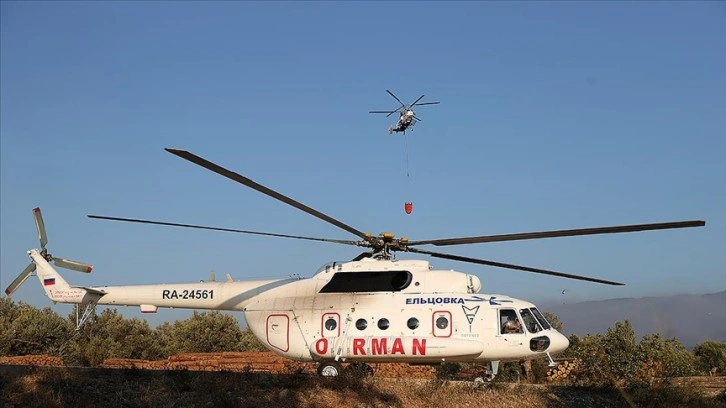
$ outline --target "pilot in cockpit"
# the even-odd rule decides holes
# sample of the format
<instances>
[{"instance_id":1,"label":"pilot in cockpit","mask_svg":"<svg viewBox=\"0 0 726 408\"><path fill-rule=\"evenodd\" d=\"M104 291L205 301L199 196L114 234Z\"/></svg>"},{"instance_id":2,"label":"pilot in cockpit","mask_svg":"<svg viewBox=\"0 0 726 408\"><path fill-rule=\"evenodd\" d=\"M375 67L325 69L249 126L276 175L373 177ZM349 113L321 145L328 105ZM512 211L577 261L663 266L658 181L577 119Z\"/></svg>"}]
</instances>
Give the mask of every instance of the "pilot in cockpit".
<instances>
[{"instance_id":1,"label":"pilot in cockpit","mask_svg":"<svg viewBox=\"0 0 726 408\"><path fill-rule=\"evenodd\" d=\"M520 322L515 315L510 314L507 319L507 321L503 324L502 328L502 332L506 334L513 333L522 333L522 326Z\"/></svg>"}]
</instances>

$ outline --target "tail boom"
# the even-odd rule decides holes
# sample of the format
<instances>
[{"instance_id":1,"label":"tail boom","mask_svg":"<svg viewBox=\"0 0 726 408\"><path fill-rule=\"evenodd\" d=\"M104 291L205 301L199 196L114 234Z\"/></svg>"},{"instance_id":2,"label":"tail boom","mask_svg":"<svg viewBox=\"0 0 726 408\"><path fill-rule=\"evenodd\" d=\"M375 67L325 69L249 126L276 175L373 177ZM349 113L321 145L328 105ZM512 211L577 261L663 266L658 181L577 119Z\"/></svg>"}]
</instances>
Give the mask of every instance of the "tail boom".
<instances>
[{"instance_id":1,"label":"tail boom","mask_svg":"<svg viewBox=\"0 0 726 408\"><path fill-rule=\"evenodd\" d=\"M36 265L38 278L46 294L53 302L60 303L84 304L95 303L105 294L100 291L77 287L71 287L40 253L37 249L33 249L27 252Z\"/></svg>"}]
</instances>

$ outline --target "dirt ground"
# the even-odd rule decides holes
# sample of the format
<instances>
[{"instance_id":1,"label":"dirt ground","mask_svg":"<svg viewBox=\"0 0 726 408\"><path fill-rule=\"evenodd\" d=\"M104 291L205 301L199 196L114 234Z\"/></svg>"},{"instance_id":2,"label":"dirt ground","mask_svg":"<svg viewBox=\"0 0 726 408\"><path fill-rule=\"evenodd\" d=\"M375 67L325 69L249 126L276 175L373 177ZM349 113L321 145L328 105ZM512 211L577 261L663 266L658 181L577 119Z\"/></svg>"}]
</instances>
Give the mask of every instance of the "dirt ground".
<instances>
[{"instance_id":1,"label":"dirt ground","mask_svg":"<svg viewBox=\"0 0 726 408\"><path fill-rule=\"evenodd\" d=\"M641 398L638 405L631 405L636 396L623 395L615 390L596 390L567 386L488 383L481 384L470 381L438 381L431 367L402 364L381 364L373 377L363 379L354 377L322 378L314 374L315 365L292 362L264 352L260 353L229 353L181 354L159 361L109 359L99 368L66 367L60 358L49 356L31 356L0 358L0 401L2 408L35 407L172 407L340 407L371 408L440 406L445 407L604 407L661 406L726 407L726 401L716 398L703 398L704 393L694 394L694 399L670 403L657 396ZM708 389L715 395L726 387L726 377L696 377L683 380L687 386Z\"/></svg>"}]
</instances>

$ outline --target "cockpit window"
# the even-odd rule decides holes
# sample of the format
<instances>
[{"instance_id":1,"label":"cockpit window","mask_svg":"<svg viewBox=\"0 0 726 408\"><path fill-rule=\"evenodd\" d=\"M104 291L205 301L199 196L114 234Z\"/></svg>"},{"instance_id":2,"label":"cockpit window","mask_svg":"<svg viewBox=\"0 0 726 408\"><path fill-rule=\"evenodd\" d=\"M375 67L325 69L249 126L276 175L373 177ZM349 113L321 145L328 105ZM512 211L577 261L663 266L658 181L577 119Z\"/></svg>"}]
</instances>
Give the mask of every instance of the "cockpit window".
<instances>
[{"instance_id":1,"label":"cockpit window","mask_svg":"<svg viewBox=\"0 0 726 408\"><path fill-rule=\"evenodd\" d=\"M551 326L543 315L537 308L529 308L545 330L549 329L552 327Z\"/></svg>"},{"instance_id":2,"label":"cockpit window","mask_svg":"<svg viewBox=\"0 0 726 408\"><path fill-rule=\"evenodd\" d=\"M515 310L511 309L500 309L500 320L501 332L502 334L519 333L523 333L522 325L519 319L516 314Z\"/></svg>"},{"instance_id":3,"label":"cockpit window","mask_svg":"<svg viewBox=\"0 0 726 408\"><path fill-rule=\"evenodd\" d=\"M527 330L532 333L536 333L542 330L542 327L530 310L531 309L520 309L520 313L524 322L524 324Z\"/></svg>"},{"instance_id":4,"label":"cockpit window","mask_svg":"<svg viewBox=\"0 0 726 408\"><path fill-rule=\"evenodd\" d=\"M340 293L363 292L397 292L403 290L409 286L412 280L412 274L408 271L367 271L363 272L338 272L334 274L329 282L321 288L320 293Z\"/></svg>"}]
</instances>

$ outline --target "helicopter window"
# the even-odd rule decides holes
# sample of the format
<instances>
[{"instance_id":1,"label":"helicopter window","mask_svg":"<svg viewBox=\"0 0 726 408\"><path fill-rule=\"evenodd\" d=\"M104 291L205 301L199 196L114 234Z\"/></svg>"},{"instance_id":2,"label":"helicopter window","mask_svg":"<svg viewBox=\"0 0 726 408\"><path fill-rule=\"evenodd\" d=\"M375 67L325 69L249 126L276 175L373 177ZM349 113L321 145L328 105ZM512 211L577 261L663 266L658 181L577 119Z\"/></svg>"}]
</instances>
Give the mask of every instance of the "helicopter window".
<instances>
[{"instance_id":1,"label":"helicopter window","mask_svg":"<svg viewBox=\"0 0 726 408\"><path fill-rule=\"evenodd\" d=\"M509 309L500 309L500 318L501 332L502 334L519 333L523 333L522 325L519 319L516 314L515 310Z\"/></svg>"},{"instance_id":2,"label":"helicopter window","mask_svg":"<svg viewBox=\"0 0 726 408\"><path fill-rule=\"evenodd\" d=\"M356 322L356 328L361 331L367 328L367 321L364 319L358 319Z\"/></svg>"},{"instance_id":3,"label":"helicopter window","mask_svg":"<svg viewBox=\"0 0 726 408\"><path fill-rule=\"evenodd\" d=\"M525 324L525 326L529 332L534 333L541 331L542 327L529 309L520 309L520 313Z\"/></svg>"},{"instance_id":4,"label":"helicopter window","mask_svg":"<svg viewBox=\"0 0 726 408\"><path fill-rule=\"evenodd\" d=\"M440 329L446 329L448 326L449 322L447 318L442 316L441 316L436 319L436 327Z\"/></svg>"},{"instance_id":5,"label":"helicopter window","mask_svg":"<svg viewBox=\"0 0 726 408\"><path fill-rule=\"evenodd\" d=\"M537 308L531 308L530 310L534 315L543 328L546 330L551 328L551 326L546 319L540 312Z\"/></svg>"},{"instance_id":6,"label":"helicopter window","mask_svg":"<svg viewBox=\"0 0 726 408\"><path fill-rule=\"evenodd\" d=\"M412 318L408 319L407 324L408 328L412 330L413 330L419 327L419 323L418 319L414 317L415 318Z\"/></svg>"},{"instance_id":7,"label":"helicopter window","mask_svg":"<svg viewBox=\"0 0 726 408\"><path fill-rule=\"evenodd\" d=\"M412 280L412 274L408 271L367 271L363 272L351 272L335 273L327 284L321 288L320 293L335 293L366 292L395 292L400 291L408 287Z\"/></svg>"},{"instance_id":8,"label":"helicopter window","mask_svg":"<svg viewBox=\"0 0 726 408\"><path fill-rule=\"evenodd\" d=\"M330 318L324 323L326 330L327 330L331 331L336 329L337 327L337 323L334 318Z\"/></svg>"},{"instance_id":9,"label":"helicopter window","mask_svg":"<svg viewBox=\"0 0 726 408\"><path fill-rule=\"evenodd\" d=\"M383 318L378 321L378 325L379 329L384 330L388 329L390 325L388 319Z\"/></svg>"}]
</instances>

